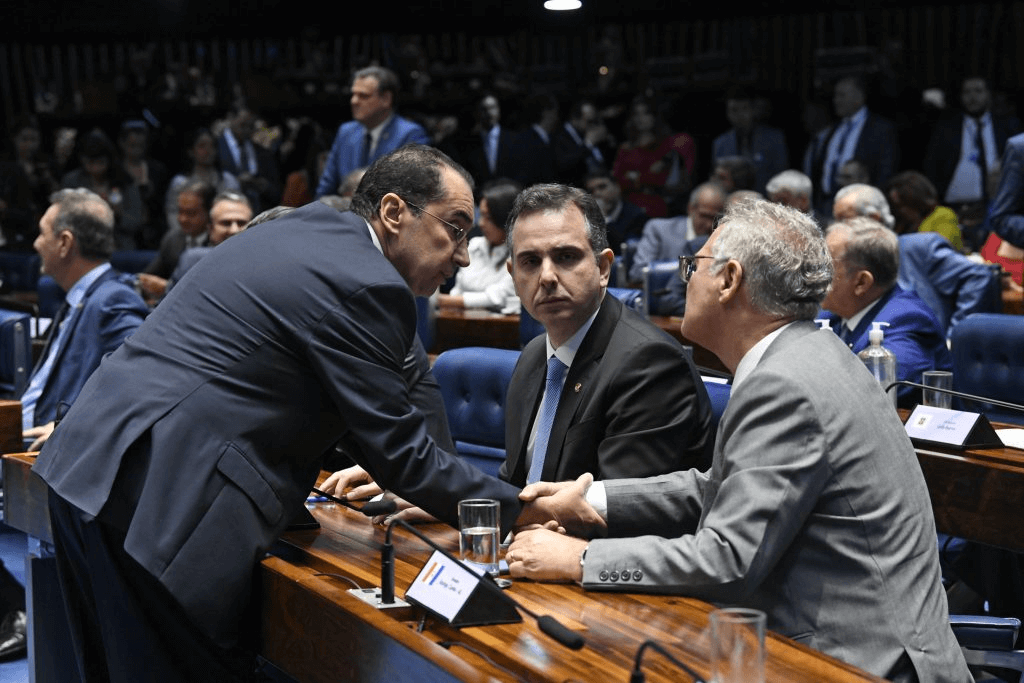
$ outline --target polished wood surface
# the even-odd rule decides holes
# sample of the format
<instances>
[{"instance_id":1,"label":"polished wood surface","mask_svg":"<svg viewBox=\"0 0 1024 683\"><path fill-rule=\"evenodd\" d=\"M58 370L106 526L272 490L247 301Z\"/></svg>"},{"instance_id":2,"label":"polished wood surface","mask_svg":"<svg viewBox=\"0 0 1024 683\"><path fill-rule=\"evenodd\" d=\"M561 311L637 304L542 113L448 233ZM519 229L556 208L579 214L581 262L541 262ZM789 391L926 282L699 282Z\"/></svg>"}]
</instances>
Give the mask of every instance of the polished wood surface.
<instances>
[{"instance_id":1,"label":"polished wood surface","mask_svg":"<svg viewBox=\"0 0 1024 683\"><path fill-rule=\"evenodd\" d=\"M1024 315L1024 292L1017 290L1004 289L1002 293L1003 309L1003 313L1010 314Z\"/></svg>"},{"instance_id":2,"label":"polished wood surface","mask_svg":"<svg viewBox=\"0 0 1024 683\"><path fill-rule=\"evenodd\" d=\"M370 589L380 585L380 550L386 532L359 514L340 507L315 509L321 530L288 532L275 552L261 564L263 655L302 682L447 680L628 681L636 651L645 640L654 640L704 676L709 674L709 646L704 633L711 605L684 597L618 593L587 592L575 584L542 584L516 579L507 594L538 614L549 614L586 638L587 646L573 652L542 633L528 616L518 624L455 629L428 617L422 632L416 632L422 613L416 608L382 613L347 593L353 584ZM766 681L850 681L879 680L838 661L771 633L767 639ZM396 593L401 596L432 550L403 529L394 529ZM657 653L647 652L643 665L649 681L681 681L685 675ZM457 550L458 536L454 529L440 524L421 526L421 530L448 550ZM440 642L459 642L464 646L445 649Z\"/></svg>"},{"instance_id":3,"label":"polished wood surface","mask_svg":"<svg viewBox=\"0 0 1024 683\"><path fill-rule=\"evenodd\" d=\"M436 311L435 322L435 341L431 353L438 354L448 349L471 346L480 346L509 349L519 349L519 316L498 314L486 311L469 309L442 308ZM666 316L650 316L651 322L685 345L692 348L694 361L697 365L720 373L731 374L714 354L684 337L681 332L681 318Z\"/></svg>"},{"instance_id":4,"label":"polished wood surface","mask_svg":"<svg viewBox=\"0 0 1024 683\"><path fill-rule=\"evenodd\" d=\"M21 425L22 415L20 400L0 400L0 454L18 452L24 450Z\"/></svg>"},{"instance_id":5,"label":"polished wood surface","mask_svg":"<svg viewBox=\"0 0 1024 683\"><path fill-rule=\"evenodd\" d=\"M48 489L44 481L30 470L35 461L37 453L13 453L3 455L4 509L4 522L8 525L41 540L52 543L52 534L47 505Z\"/></svg>"},{"instance_id":6,"label":"polished wood surface","mask_svg":"<svg viewBox=\"0 0 1024 683\"><path fill-rule=\"evenodd\" d=\"M509 349L519 349L519 329L520 319L518 315L506 315L478 309L440 308L435 313L435 342L431 352L439 353L452 348L475 346Z\"/></svg>"},{"instance_id":7,"label":"polished wood surface","mask_svg":"<svg viewBox=\"0 0 1024 683\"><path fill-rule=\"evenodd\" d=\"M916 446L917 455L930 493L937 528L940 532L1024 553L1024 536L1020 533L1024 525L1024 451L1006 447L961 450L934 444ZM994 424L996 428L1015 428L1014 425ZM910 411L900 411L905 421Z\"/></svg>"}]
</instances>

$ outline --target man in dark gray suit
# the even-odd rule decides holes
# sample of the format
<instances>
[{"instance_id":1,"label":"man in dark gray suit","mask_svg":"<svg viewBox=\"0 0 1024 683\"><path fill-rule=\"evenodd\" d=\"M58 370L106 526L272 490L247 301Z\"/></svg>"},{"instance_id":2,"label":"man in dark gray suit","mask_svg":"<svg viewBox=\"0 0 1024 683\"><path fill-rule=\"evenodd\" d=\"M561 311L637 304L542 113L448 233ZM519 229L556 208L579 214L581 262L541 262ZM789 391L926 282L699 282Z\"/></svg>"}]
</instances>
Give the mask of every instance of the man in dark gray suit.
<instances>
[{"instance_id":1,"label":"man in dark gray suit","mask_svg":"<svg viewBox=\"0 0 1024 683\"><path fill-rule=\"evenodd\" d=\"M549 580L579 580L587 589L679 593L719 603L757 608L767 613L769 628L875 674L897 681L968 681L972 679L951 630L940 574L934 523L927 487L902 423L878 383L831 330L819 330L813 320L832 280L832 262L820 230L807 215L775 203L758 201L732 206L709 241L689 263L688 303L682 334L714 352L734 374L732 393L719 427L711 471L692 470L653 478L594 482L585 474L574 482L528 486L521 496L528 501L538 494L552 499L560 526L591 541L542 529L519 532L506 555L513 576Z\"/></svg>"},{"instance_id":2,"label":"man in dark gray suit","mask_svg":"<svg viewBox=\"0 0 1024 683\"><path fill-rule=\"evenodd\" d=\"M326 456L339 446L385 486L449 523L455 521L459 499L482 496L500 500L505 530L522 521L517 488L482 473L429 440L423 414L412 406L407 363L416 333L415 295L427 296L469 259L464 244L475 214L471 178L442 152L413 144L382 158L369 168L353 200L354 212L340 212L316 202L242 232L199 261L126 343L103 361L42 450L34 469L51 488L50 505L58 568L82 680L245 681L254 663L243 634L254 568L305 501Z\"/></svg>"}]
</instances>

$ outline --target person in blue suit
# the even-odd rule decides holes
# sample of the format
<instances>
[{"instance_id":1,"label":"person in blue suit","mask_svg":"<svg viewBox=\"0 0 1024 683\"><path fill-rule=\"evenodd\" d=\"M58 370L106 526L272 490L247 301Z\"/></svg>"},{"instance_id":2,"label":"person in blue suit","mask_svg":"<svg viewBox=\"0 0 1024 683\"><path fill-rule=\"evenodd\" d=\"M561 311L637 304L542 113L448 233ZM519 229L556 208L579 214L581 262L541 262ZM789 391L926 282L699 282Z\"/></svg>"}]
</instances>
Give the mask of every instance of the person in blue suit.
<instances>
[{"instance_id":1,"label":"person in blue suit","mask_svg":"<svg viewBox=\"0 0 1024 683\"><path fill-rule=\"evenodd\" d=\"M64 306L52 325L44 348L21 399L23 414L23 434L26 440L34 440L30 448L35 451L51 433L61 405L70 405L105 355L117 348L142 322L150 310L131 284L131 279L111 268L109 259L114 247L114 215L112 209L99 195L87 190L61 190L52 197L52 203L40 221L39 232L34 245L41 258L43 273L52 276L66 293Z\"/></svg>"},{"instance_id":2,"label":"person in blue suit","mask_svg":"<svg viewBox=\"0 0 1024 683\"><path fill-rule=\"evenodd\" d=\"M944 331L933 312L914 292L903 290L897 283L899 267L899 245L896 235L883 225L869 218L860 217L832 224L826 234L826 243L833 260L834 274L832 286L822 305L831 327L855 354L868 347L871 322L886 322L883 345L897 357L897 379L919 382L925 370L952 370L952 359L947 346ZM918 400L920 392L912 387L899 387L898 404L902 407L913 407Z\"/></svg>"},{"instance_id":3,"label":"person in blue suit","mask_svg":"<svg viewBox=\"0 0 1024 683\"><path fill-rule=\"evenodd\" d=\"M198 262L123 345L105 359L44 446L33 469L47 483L58 570L76 658L85 680L247 681L255 662L247 628L254 568L301 508L326 459L340 447L385 487L446 522L454 523L461 498L482 497L500 500L503 529L542 519L518 500L519 488L487 475L429 439L425 416L414 405L406 366L416 340L416 296L428 296L460 266L468 265L465 241L474 219L472 178L440 150L410 144L370 165L347 213L316 201L230 238Z\"/></svg>"},{"instance_id":4,"label":"person in blue suit","mask_svg":"<svg viewBox=\"0 0 1024 683\"><path fill-rule=\"evenodd\" d=\"M769 179L790 167L788 146L783 131L758 121L753 93L744 88L734 87L726 96L726 116L732 127L714 139L712 146L711 167L715 166L718 159L725 157L741 156L751 159L756 169L756 177L754 189L762 194L767 194L766 187Z\"/></svg>"},{"instance_id":5,"label":"person in blue suit","mask_svg":"<svg viewBox=\"0 0 1024 683\"><path fill-rule=\"evenodd\" d=\"M350 103L353 120L343 123L339 128L327 159L315 193L316 198L336 194L341 183L350 172L366 167L376 160L409 143L429 144L429 136L421 125L396 114L395 109L399 83L396 75L389 69L377 65L356 71L352 82Z\"/></svg>"},{"instance_id":6,"label":"person in blue suit","mask_svg":"<svg viewBox=\"0 0 1024 683\"><path fill-rule=\"evenodd\" d=\"M1003 153L1002 170L999 186L990 208L989 220L992 230L1003 240L1017 247L1024 247L1024 132L1008 139Z\"/></svg>"}]
</instances>

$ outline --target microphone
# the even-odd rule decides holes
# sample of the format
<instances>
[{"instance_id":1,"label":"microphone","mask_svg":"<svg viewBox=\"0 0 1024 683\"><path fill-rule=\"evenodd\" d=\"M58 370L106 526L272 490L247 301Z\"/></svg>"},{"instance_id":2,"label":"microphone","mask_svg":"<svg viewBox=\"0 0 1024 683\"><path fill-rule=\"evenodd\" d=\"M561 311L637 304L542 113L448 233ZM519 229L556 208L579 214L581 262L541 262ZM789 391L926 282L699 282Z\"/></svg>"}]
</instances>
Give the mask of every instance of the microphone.
<instances>
[{"instance_id":1,"label":"microphone","mask_svg":"<svg viewBox=\"0 0 1024 683\"><path fill-rule=\"evenodd\" d=\"M535 620L540 630L564 646L576 650L581 649L585 643L583 636L567 628L550 615L538 615L505 593L495 584L490 576L485 573L480 578L480 585L484 586L501 600L509 603ZM402 527L453 562L462 563L410 524L398 518L389 524L382 549L382 584L381 599L382 603L389 604L394 601L394 550L391 539L393 530L397 524Z\"/></svg>"},{"instance_id":2,"label":"microphone","mask_svg":"<svg viewBox=\"0 0 1024 683\"><path fill-rule=\"evenodd\" d=\"M383 498L377 501L369 501L358 507L346 500L332 495L313 487L312 492L331 501L370 517L389 514L397 509L397 504L393 498Z\"/></svg>"},{"instance_id":3,"label":"microphone","mask_svg":"<svg viewBox=\"0 0 1024 683\"><path fill-rule=\"evenodd\" d=\"M900 386L906 386L919 388L924 390L947 394L964 399L970 400L1024 413L1024 405L1016 404L996 399L983 397L949 389L927 386L926 385L905 380L901 380L892 383L885 387L886 392L895 387Z\"/></svg>"},{"instance_id":4,"label":"microphone","mask_svg":"<svg viewBox=\"0 0 1024 683\"><path fill-rule=\"evenodd\" d=\"M685 671L688 676L693 679L694 683L705 683L703 679L692 669L675 657L655 641L649 640L641 644L635 657L633 669L630 676L630 683L644 683L645 679L645 675L641 669L641 663L643 655L648 648L657 651L677 666Z\"/></svg>"}]
</instances>

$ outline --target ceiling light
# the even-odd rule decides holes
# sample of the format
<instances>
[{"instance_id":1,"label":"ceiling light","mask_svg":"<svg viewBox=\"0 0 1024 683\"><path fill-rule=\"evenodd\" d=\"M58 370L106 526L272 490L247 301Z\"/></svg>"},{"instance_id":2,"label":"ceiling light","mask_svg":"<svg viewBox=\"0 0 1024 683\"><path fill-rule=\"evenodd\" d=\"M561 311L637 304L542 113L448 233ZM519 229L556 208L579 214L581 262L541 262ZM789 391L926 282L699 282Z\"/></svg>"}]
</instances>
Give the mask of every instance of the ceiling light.
<instances>
[{"instance_id":1,"label":"ceiling light","mask_svg":"<svg viewBox=\"0 0 1024 683\"><path fill-rule=\"evenodd\" d=\"M582 5L581 0L545 0L544 5L545 9L550 10L562 11L579 9Z\"/></svg>"}]
</instances>

